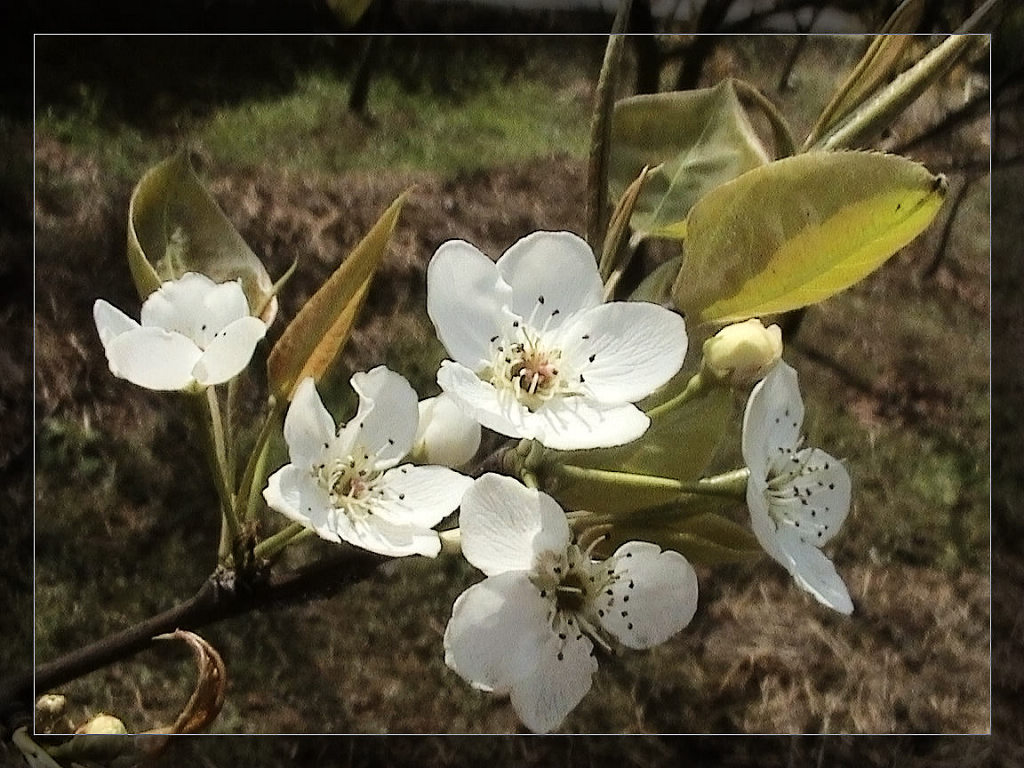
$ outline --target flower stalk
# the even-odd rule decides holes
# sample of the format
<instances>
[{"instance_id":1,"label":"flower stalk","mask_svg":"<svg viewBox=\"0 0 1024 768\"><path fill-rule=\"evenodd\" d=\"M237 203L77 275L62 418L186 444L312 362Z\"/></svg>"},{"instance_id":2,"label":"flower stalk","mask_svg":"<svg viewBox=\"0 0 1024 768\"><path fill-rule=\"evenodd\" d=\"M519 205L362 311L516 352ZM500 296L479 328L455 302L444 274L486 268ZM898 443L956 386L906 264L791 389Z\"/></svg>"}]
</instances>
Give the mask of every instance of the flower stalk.
<instances>
[{"instance_id":1,"label":"flower stalk","mask_svg":"<svg viewBox=\"0 0 1024 768\"><path fill-rule=\"evenodd\" d=\"M312 534L312 531L304 527L301 523L293 522L280 531L257 544L254 550L254 554L257 559L272 563L287 546Z\"/></svg>"},{"instance_id":2,"label":"flower stalk","mask_svg":"<svg viewBox=\"0 0 1024 768\"><path fill-rule=\"evenodd\" d=\"M223 426L216 393L214 387L209 387L195 398L200 419L203 423L201 430L204 437L204 450L215 486L222 513L222 523L218 555L218 561L223 565L228 565L233 556L234 545L239 539L239 524L234 508L234 502L225 469L225 448Z\"/></svg>"},{"instance_id":3,"label":"flower stalk","mask_svg":"<svg viewBox=\"0 0 1024 768\"><path fill-rule=\"evenodd\" d=\"M669 400L645 412L652 421L691 401L702 397L709 392L715 382L711 379L701 370L691 378L681 392Z\"/></svg>"},{"instance_id":4,"label":"flower stalk","mask_svg":"<svg viewBox=\"0 0 1024 768\"><path fill-rule=\"evenodd\" d=\"M626 488L672 491L684 494L724 497L740 500L745 498L746 484L749 471L746 467L693 482L682 481L671 478L576 466L569 464L562 464L552 468L554 473L566 479L579 481L612 483Z\"/></svg>"}]
</instances>

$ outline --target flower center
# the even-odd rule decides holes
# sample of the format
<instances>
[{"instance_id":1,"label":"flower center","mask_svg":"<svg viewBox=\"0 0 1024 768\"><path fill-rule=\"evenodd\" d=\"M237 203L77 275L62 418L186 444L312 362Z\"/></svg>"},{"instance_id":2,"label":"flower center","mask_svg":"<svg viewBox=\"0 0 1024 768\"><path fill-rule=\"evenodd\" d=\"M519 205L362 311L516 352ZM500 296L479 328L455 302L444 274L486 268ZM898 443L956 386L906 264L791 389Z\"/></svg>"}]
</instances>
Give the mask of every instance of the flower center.
<instances>
[{"instance_id":1,"label":"flower center","mask_svg":"<svg viewBox=\"0 0 1024 768\"><path fill-rule=\"evenodd\" d=\"M600 618L611 603L604 607L604 601L612 594L610 588L621 576L614 571L614 561L595 561L589 556L593 545L584 552L575 544L570 544L564 552L546 551L539 554L531 576L534 585L540 589L541 596L551 602L550 624L563 643L571 638L577 639L585 635L598 645L609 651L610 645L599 626Z\"/></svg>"},{"instance_id":2,"label":"flower center","mask_svg":"<svg viewBox=\"0 0 1024 768\"><path fill-rule=\"evenodd\" d=\"M571 393L568 380L562 369L562 352L544 343L542 333L529 328L520 321L515 321L510 335L492 338L493 360L490 370L490 383L502 394L512 397L533 412L553 398Z\"/></svg>"},{"instance_id":3,"label":"flower center","mask_svg":"<svg viewBox=\"0 0 1024 768\"><path fill-rule=\"evenodd\" d=\"M374 457L361 448L356 448L352 453L343 457L336 456L313 468L313 475L328 494L329 501L334 508L343 511L351 517L360 519L372 513L371 507L378 500L373 497L374 483L380 472L375 469Z\"/></svg>"}]
</instances>

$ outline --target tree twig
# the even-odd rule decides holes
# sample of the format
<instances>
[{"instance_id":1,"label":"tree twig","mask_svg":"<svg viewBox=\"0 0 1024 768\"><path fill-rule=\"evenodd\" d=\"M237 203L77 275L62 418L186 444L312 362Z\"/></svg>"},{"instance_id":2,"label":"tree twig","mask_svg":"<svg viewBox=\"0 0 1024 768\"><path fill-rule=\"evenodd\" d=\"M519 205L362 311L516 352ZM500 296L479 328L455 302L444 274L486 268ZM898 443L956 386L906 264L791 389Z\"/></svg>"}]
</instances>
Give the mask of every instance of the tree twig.
<instances>
[{"instance_id":1,"label":"tree twig","mask_svg":"<svg viewBox=\"0 0 1024 768\"><path fill-rule=\"evenodd\" d=\"M252 582L236 583L234 571L220 571L212 575L191 598L176 606L90 644L0 682L0 714L5 725L32 708L33 680L37 692L49 690L115 662L124 660L152 646L154 636L180 629L196 630L209 624L262 608L331 596L372 575L387 558L364 550L350 549L343 554L262 579L257 576Z\"/></svg>"}]
</instances>

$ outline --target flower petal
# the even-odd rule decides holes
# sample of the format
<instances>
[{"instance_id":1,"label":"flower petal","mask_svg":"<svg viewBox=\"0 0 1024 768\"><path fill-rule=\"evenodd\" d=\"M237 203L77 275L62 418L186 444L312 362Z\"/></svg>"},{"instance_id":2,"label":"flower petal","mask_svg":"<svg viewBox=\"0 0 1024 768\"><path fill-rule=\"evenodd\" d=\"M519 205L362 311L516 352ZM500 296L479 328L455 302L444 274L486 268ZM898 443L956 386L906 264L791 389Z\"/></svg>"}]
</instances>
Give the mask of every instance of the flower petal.
<instances>
[{"instance_id":1,"label":"flower petal","mask_svg":"<svg viewBox=\"0 0 1024 768\"><path fill-rule=\"evenodd\" d=\"M324 491L316 483L312 481L308 472L289 463L269 477L263 493L264 498L269 506L286 517L312 530L322 538L334 542L341 542L340 538L335 531L335 519L337 515Z\"/></svg>"},{"instance_id":2,"label":"flower petal","mask_svg":"<svg viewBox=\"0 0 1024 768\"><path fill-rule=\"evenodd\" d=\"M511 290L501 279L493 261L470 244L460 240L451 240L442 244L435 253L427 267L427 311L441 341L453 359L475 371L490 362L490 339L499 334L502 320L501 306L508 303Z\"/></svg>"},{"instance_id":3,"label":"flower petal","mask_svg":"<svg viewBox=\"0 0 1024 768\"><path fill-rule=\"evenodd\" d=\"M158 328L139 327L116 336L105 346L110 370L114 375L146 388L157 390L183 390L195 384L191 371L202 354L201 350L185 336Z\"/></svg>"},{"instance_id":4,"label":"flower petal","mask_svg":"<svg viewBox=\"0 0 1024 768\"><path fill-rule=\"evenodd\" d=\"M285 419L284 434L292 463L307 470L315 464L329 447L335 436L335 425L332 417L325 407L319 395L313 378L306 378L297 387Z\"/></svg>"},{"instance_id":5,"label":"flower petal","mask_svg":"<svg viewBox=\"0 0 1024 768\"><path fill-rule=\"evenodd\" d=\"M787 527L780 530L776 536L784 559L783 563L791 573L798 586L812 594L820 603L848 616L853 612L853 605L846 586L830 559L815 546L805 542L794 528Z\"/></svg>"},{"instance_id":6,"label":"flower petal","mask_svg":"<svg viewBox=\"0 0 1024 768\"><path fill-rule=\"evenodd\" d=\"M207 297L218 285L204 274L190 272L175 280L162 283L159 289L149 295L144 302L141 311L141 324L145 327L157 327L182 334L196 343L206 335L207 329L203 329L208 312L205 302ZM218 328L208 331L212 334Z\"/></svg>"},{"instance_id":7,"label":"flower petal","mask_svg":"<svg viewBox=\"0 0 1024 768\"><path fill-rule=\"evenodd\" d=\"M685 322L681 316L661 306L644 302L615 302L595 307L575 317L558 332L556 342L568 359L574 372L580 374L585 384L584 391L601 402L612 403L634 402L647 396L669 381L681 369L687 348Z\"/></svg>"},{"instance_id":8,"label":"flower petal","mask_svg":"<svg viewBox=\"0 0 1024 768\"><path fill-rule=\"evenodd\" d=\"M445 467L404 465L389 470L369 487L368 493L382 492L382 502L373 512L393 524L409 524L424 528L430 528L436 525L458 507L465 493L473 485L473 479Z\"/></svg>"},{"instance_id":9,"label":"flower petal","mask_svg":"<svg viewBox=\"0 0 1024 768\"><path fill-rule=\"evenodd\" d=\"M790 463L803 469L791 481L773 495L770 501L772 512L782 525L792 525L802 540L819 547L830 540L838 531L848 514L851 498L851 485L849 475L842 463L820 449L807 447L792 456Z\"/></svg>"},{"instance_id":10,"label":"flower petal","mask_svg":"<svg viewBox=\"0 0 1024 768\"><path fill-rule=\"evenodd\" d=\"M563 641L552 633L538 655L536 665L528 676L516 681L511 692L511 703L524 724L533 732L544 733L557 729L590 689L592 682L592 676L598 667L597 661L592 654L593 646L589 639L581 635L571 636Z\"/></svg>"},{"instance_id":11,"label":"flower petal","mask_svg":"<svg viewBox=\"0 0 1024 768\"><path fill-rule=\"evenodd\" d=\"M556 328L572 315L601 304L603 288L594 254L585 241L570 232L553 232L539 231L522 238L510 247L497 261L497 270L512 290L510 309L527 320L533 317L532 325L542 327L546 322L549 328Z\"/></svg>"},{"instance_id":12,"label":"flower petal","mask_svg":"<svg viewBox=\"0 0 1024 768\"><path fill-rule=\"evenodd\" d=\"M436 531L412 525L394 524L375 514L354 519L340 511L335 515L334 526L339 537L353 545L385 556L396 557L415 555L434 557L440 552L441 545L439 536Z\"/></svg>"},{"instance_id":13,"label":"flower petal","mask_svg":"<svg viewBox=\"0 0 1024 768\"><path fill-rule=\"evenodd\" d=\"M117 336L140 327L138 323L121 311L102 299L97 299L94 304L93 313L94 319L101 341L105 347Z\"/></svg>"},{"instance_id":14,"label":"flower petal","mask_svg":"<svg viewBox=\"0 0 1024 768\"><path fill-rule=\"evenodd\" d=\"M200 337L195 340L202 346L209 344L217 332L228 327L239 320L251 317L250 310L240 279L217 284L203 296L200 329Z\"/></svg>"},{"instance_id":15,"label":"flower petal","mask_svg":"<svg viewBox=\"0 0 1024 768\"><path fill-rule=\"evenodd\" d=\"M257 344L265 335L267 329L264 323L257 318L246 315L214 333L193 371L194 377L203 385L216 385L234 378L248 365Z\"/></svg>"},{"instance_id":16,"label":"flower petal","mask_svg":"<svg viewBox=\"0 0 1024 768\"><path fill-rule=\"evenodd\" d=\"M418 399L415 391L404 377L382 365L369 371L356 373L351 378L351 384L361 399L357 415L358 443L371 455L376 455L375 463L378 469L396 465L411 449L418 425Z\"/></svg>"},{"instance_id":17,"label":"flower petal","mask_svg":"<svg viewBox=\"0 0 1024 768\"><path fill-rule=\"evenodd\" d=\"M745 409L742 432L742 454L751 472L765 473L772 467L785 462L794 451L798 443L804 416L804 407L799 390L796 371L781 359L764 378L752 390Z\"/></svg>"},{"instance_id":18,"label":"flower petal","mask_svg":"<svg viewBox=\"0 0 1024 768\"><path fill-rule=\"evenodd\" d=\"M630 442L640 437L650 425L650 419L637 407L628 403L619 405L601 403L582 396L554 398L532 413L528 411L524 417L524 435L536 439L546 447L559 450L574 450L617 446Z\"/></svg>"},{"instance_id":19,"label":"flower petal","mask_svg":"<svg viewBox=\"0 0 1024 768\"><path fill-rule=\"evenodd\" d=\"M601 625L625 645L637 649L645 649L664 642L688 625L697 610L698 588L696 573L684 556L671 550L662 552L658 545L646 542L631 541L619 547L613 557L614 571L618 578L609 588L611 595L602 595L598 606Z\"/></svg>"},{"instance_id":20,"label":"flower petal","mask_svg":"<svg viewBox=\"0 0 1024 768\"><path fill-rule=\"evenodd\" d=\"M455 601L443 640L446 664L476 688L497 693L507 693L515 682L529 675L538 660L538 655L552 634L548 621L550 603L542 597L524 572L515 571L492 576L466 590Z\"/></svg>"},{"instance_id":21,"label":"flower petal","mask_svg":"<svg viewBox=\"0 0 1024 768\"><path fill-rule=\"evenodd\" d=\"M465 493L462 499L460 521L463 554L469 562L489 576L508 571L528 571L533 567L538 551L564 551L570 540L570 532L563 510L550 496L534 489L529 489L513 478L488 473L477 480Z\"/></svg>"},{"instance_id":22,"label":"flower petal","mask_svg":"<svg viewBox=\"0 0 1024 768\"><path fill-rule=\"evenodd\" d=\"M496 388L488 382L483 381L470 369L459 363L446 360L442 362L437 375L438 384L455 402L464 412L484 426L502 434L513 437L534 437L525 432L525 420L529 413L528 409L511 396L500 399Z\"/></svg>"},{"instance_id":23,"label":"flower petal","mask_svg":"<svg viewBox=\"0 0 1024 768\"><path fill-rule=\"evenodd\" d=\"M785 565L781 551L775 537L777 526L770 516L769 509L768 487L765 478L758 476L752 472L748 479L746 498L751 521L752 530L759 543L769 556Z\"/></svg>"},{"instance_id":24,"label":"flower petal","mask_svg":"<svg viewBox=\"0 0 1024 768\"><path fill-rule=\"evenodd\" d=\"M469 462L479 449L481 434L480 424L462 410L451 395L443 392L439 396L419 401L419 421L414 443L415 459L425 463L457 468Z\"/></svg>"}]
</instances>

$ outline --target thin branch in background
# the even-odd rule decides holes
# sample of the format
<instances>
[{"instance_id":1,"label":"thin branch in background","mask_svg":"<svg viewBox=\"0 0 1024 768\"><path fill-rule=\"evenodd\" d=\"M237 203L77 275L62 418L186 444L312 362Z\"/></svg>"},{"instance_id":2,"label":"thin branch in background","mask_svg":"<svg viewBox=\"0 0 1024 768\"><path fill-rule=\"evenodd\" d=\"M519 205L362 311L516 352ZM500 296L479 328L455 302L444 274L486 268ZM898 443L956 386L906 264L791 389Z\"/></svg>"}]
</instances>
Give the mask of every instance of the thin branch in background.
<instances>
[{"instance_id":1,"label":"thin branch in background","mask_svg":"<svg viewBox=\"0 0 1024 768\"><path fill-rule=\"evenodd\" d=\"M630 38L636 58L635 94L654 93L658 91L660 82L661 58L655 35L655 27L649 0L633 0L629 22Z\"/></svg>"},{"instance_id":2,"label":"thin branch in background","mask_svg":"<svg viewBox=\"0 0 1024 768\"><path fill-rule=\"evenodd\" d=\"M936 122L921 132L898 145L889 151L898 154L908 154L927 142L943 137L962 124L975 120L988 114L989 92L983 91L970 99L959 107L949 112Z\"/></svg>"},{"instance_id":3,"label":"thin branch in background","mask_svg":"<svg viewBox=\"0 0 1024 768\"><path fill-rule=\"evenodd\" d=\"M808 32L812 30L824 7L818 6L813 9L809 23L805 25L799 22L799 12L794 11L794 19L799 35L788 59L783 69L776 87L776 92L781 93L790 89L792 73L810 38Z\"/></svg>"},{"instance_id":4,"label":"thin branch in background","mask_svg":"<svg viewBox=\"0 0 1024 768\"><path fill-rule=\"evenodd\" d=\"M948 214L944 223L939 242L932 260L922 273L922 279L927 280L933 279L946 255L953 228L960 208L966 198L968 190L976 179L974 175L968 174L960 186L953 200Z\"/></svg>"},{"instance_id":5,"label":"thin branch in background","mask_svg":"<svg viewBox=\"0 0 1024 768\"><path fill-rule=\"evenodd\" d=\"M675 86L675 90L690 90L696 88L699 84L705 63L718 43L719 37L707 33L719 31L733 3L732 0L724 0L720 2L705 2L698 19L696 33L682 54L682 62Z\"/></svg>"}]
</instances>

